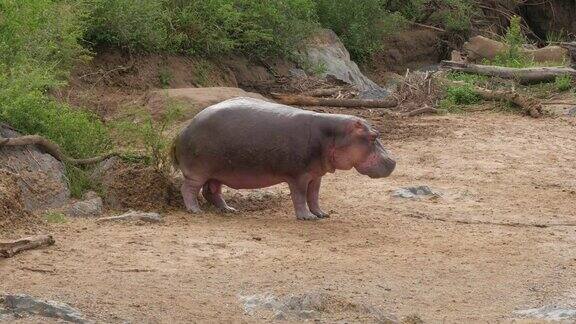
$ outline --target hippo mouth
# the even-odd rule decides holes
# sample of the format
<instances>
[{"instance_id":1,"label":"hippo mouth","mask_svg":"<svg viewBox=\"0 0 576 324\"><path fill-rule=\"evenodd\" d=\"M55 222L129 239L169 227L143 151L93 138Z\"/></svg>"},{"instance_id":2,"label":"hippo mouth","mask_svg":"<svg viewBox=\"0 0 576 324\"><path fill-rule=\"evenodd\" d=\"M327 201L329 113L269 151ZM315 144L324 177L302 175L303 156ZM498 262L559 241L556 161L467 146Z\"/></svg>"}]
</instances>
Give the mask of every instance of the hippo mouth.
<instances>
[{"instance_id":1,"label":"hippo mouth","mask_svg":"<svg viewBox=\"0 0 576 324\"><path fill-rule=\"evenodd\" d=\"M363 162L355 166L355 168L358 172L371 178L381 178L388 177L394 171L396 164L395 160L391 158L387 150L383 147L379 141L377 141L375 149Z\"/></svg>"}]
</instances>

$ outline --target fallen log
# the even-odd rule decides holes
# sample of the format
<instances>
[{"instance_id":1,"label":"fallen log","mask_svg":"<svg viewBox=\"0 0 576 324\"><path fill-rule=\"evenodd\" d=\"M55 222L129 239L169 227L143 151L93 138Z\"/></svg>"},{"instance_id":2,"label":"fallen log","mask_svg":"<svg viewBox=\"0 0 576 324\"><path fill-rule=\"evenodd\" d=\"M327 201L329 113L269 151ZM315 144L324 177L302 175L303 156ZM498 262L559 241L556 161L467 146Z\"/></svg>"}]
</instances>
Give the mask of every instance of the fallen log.
<instances>
[{"instance_id":1,"label":"fallen log","mask_svg":"<svg viewBox=\"0 0 576 324\"><path fill-rule=\"evenodd\" d=\"M462 62L448 61L442 61L441 67L447 70L464 72L478 74L488 76L497 77L505 79L512 79L522 84L539 83L539 82L554 81L556 77L566 75L576 78L576 70L568 67L547 67L525 68L513 68L485 65L480 65Z\"/></svg>"},{"instance_id":2,"label":"fallen log","mask_svg":"<svg viewBox=\"0 0 576 324\"><path fill-rule=\"evenodd\" d=\"M39 235L8 242L0 242L0 256L5 258L9 258L23 251L38 248L40 247L54 245L55 241L51 235Z\"/></svg>"},{"instance_id":3,"label":"fallen log","mask_svg":"<svg viewBox=\"0 0 576 324\"><path fill-rule=\"evenodd\" d=\"M484 100L491 101L497 101L510 102L521 108L524 111L532 117L537 118L541 117L543 113L542 104L540 101L535 98L526 96L514 91L498 90L491 90L476 86L471 86L473 92ZM452 84L463 85L468 85L464 82L460 81L447 81Z\"/></svg>"},{"instance_id":4,"label":"fallen log","mask_svg":"<svg viewBox=\"0 0 576 324\"><path fill-rule=\"evenodd\" d=\"M330 88L328 89L318 89L309 91L302 93L302 96L315 97L329 97L337 94L344 89L340 88Z\"/></svg>"},{"instance_id":5,"label":"fallen log","mask_svg":"<svg viewBox=\"0 0 576 324\"><path fill-rule=\"evenodd\" d=\"M277 102L288 105L305 106L343 107L350 108L388 108L397 106L398 104L397 100L393 98L378 100L348 99L322 98L288 94L272 93L272 95Z\"/></svg>"}]
</instances>

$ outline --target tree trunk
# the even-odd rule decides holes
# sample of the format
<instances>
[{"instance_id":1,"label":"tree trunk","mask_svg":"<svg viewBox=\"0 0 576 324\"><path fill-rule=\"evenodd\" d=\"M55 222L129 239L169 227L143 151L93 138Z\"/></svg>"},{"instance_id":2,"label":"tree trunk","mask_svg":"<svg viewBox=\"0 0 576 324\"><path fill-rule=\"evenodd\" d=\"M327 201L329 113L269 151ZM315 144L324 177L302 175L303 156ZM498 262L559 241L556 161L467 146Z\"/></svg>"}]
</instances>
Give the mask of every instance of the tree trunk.
<instances>
[{"instance_id":1,"label":"tree trunk","mask_svg":"<svg viewBox=\"0 0 576 324\"><path fill-rule=\"evenodd\" d=\"M576 78L576 70L568 67L547 67L525 68L513 68L493 66L450 61L442 61L442 67L449 70L471 73L488 76L498 77L506 79L512 79L522 84L528 84L555 80L556 77L566 75Z\"/></svg>"},{"instance_id":2,"label":"tree trunk","mask_svg":"<svg viewBox=\"0 0 576 324\"><path fill-rule=\"evenodd\" d=\"M380 100L343 99L327 98L319 98L307 96L273 93L271 95L280 103L288 105L305 106L318 106L335 107L358 108L386 108L395 107L399 104L396 99L392 98Z\"/></svg>"}]
</instances>

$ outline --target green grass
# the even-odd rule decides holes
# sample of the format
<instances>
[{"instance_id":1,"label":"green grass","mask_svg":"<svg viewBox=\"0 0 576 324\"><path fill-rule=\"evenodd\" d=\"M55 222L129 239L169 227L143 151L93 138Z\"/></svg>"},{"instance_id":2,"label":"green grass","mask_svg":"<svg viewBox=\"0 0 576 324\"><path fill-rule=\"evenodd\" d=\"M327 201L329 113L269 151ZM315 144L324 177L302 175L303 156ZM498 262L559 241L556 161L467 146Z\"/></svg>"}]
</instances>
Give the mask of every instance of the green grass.
<instances>
[{"instance_id":1,"label":"green grass","mask_svg":"<svg viewBox=\"0 0 576 324\"><path fill-rule=\"evenodd\" d=\"M67 221L68 221L66 217L63 213L53 212L48 212L44 214L43 213L43 217L48 223L55 224L60 224L67 223Z\"/></svg>"}]
</instances>

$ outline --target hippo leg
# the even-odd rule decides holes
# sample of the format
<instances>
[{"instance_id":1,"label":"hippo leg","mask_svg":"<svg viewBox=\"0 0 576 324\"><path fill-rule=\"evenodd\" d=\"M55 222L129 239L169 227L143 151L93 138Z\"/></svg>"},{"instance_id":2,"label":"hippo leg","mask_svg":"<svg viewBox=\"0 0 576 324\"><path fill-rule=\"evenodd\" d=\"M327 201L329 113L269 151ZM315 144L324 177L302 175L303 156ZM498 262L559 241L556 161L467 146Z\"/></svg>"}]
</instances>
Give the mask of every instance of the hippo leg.
<instances>
[{"instance_id":1,"label":"hippo leg","mask_svg":"<svg viewBox=\"0 0 576 324\"><path fill-rule=\"evenodd\" d=\"M181 187L181 192L184 199L184 202L188 212L195 213L201 213L202 211L199 206L198 199L198 195L205 181L194 180L186 177Z\"/></svg>"},{"instance_id":2,"label":"hippo leg","mask_svg":"<svg viewBox=\"0 0 576 324\"><path fill-rule=\"evenodd\" d=\"M319 218L328 218L329 216L328 214L322 211L319 205L319 194L321 183L321 177L313 180L308 184L307 197L308 206L311 212Z\"/></svg>"},{"instance_id":3,"label":"hippo leg","mask_svg":"<svg viewBox=\"0 0 576 324\"><path fill-rule=\"evenodd\" d=\"M225 212L236 212L236 209L227 205L221 194L222 184L218 181L214 180L210 180L205 183L202 189L202 193L206 200L222 211Z\"/></svg>"},{"instance_id":4,"label":"hippo leg","mask_svg":"<svg viewBox=\"0 0 576 324\"><path fill-rule=\"evenodd\" d=\"M288 182L291 196L293 203L296 216L299 220L316 220L319 218L309 211L307 204L307 195L309 180L305 179L295 179Z\"/></svg>"}]
</instances>

